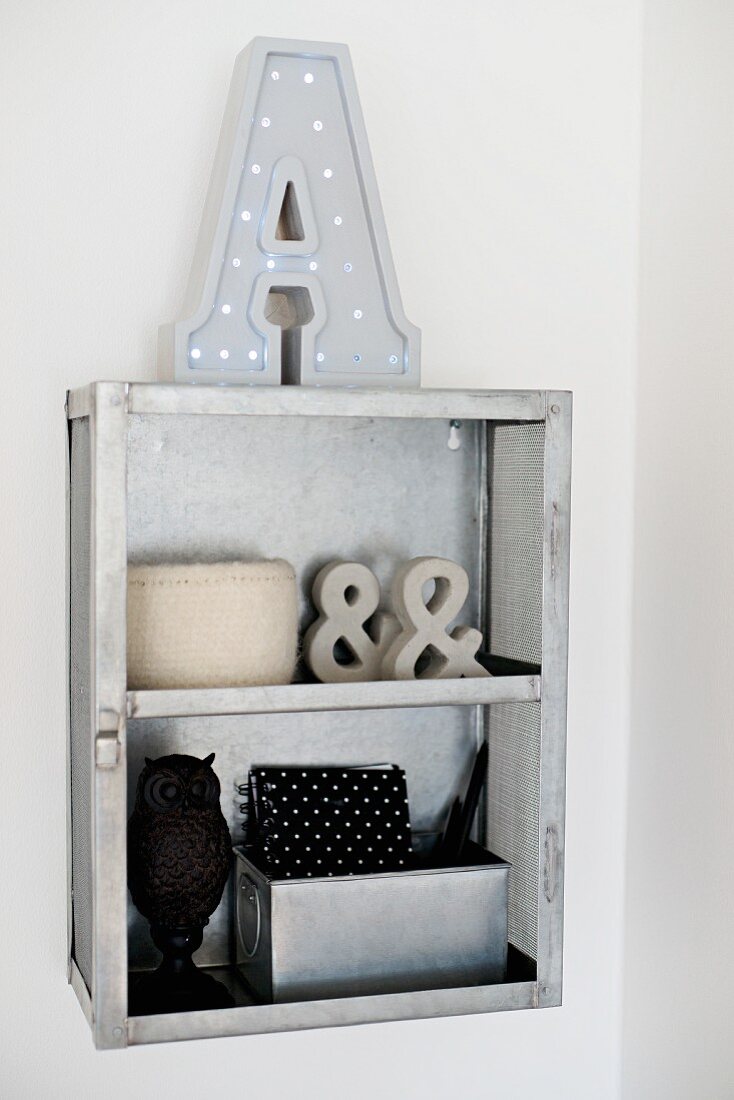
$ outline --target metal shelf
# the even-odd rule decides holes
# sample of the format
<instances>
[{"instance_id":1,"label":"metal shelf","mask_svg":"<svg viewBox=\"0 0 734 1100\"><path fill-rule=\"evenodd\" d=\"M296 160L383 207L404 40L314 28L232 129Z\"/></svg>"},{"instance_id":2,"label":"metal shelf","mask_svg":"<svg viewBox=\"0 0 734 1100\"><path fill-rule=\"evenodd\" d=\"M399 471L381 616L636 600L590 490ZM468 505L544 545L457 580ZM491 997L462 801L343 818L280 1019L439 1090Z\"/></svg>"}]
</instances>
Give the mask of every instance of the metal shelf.
<instances>
[{"instance_id":1,"label":"metal shelf","mask_svg":"<svg viewBox=\"0 0 734 1100\"><path fill-rule=\"evenodd\" d=\"M470 679L394 681L338 684L311 683L220 689L133 691L127 692L127 717L133 719L171 717L192 717L224 715L306 712L491 704L514 702L538 702L542 685L538 675Z\"/></svg>"},{"instance_id":2,"label":"metal shelf","mask_svg":"<svg viewBox=\"0 0 734 1100\"><path fill-rule=\"evenodd\" d=\"M126 411L132 415L193 415L330 417L429 418L470 420L475 418L508 421L543 421L547 415L549 391L474 390L466 391L451 389L416 390L285 386L232 386L159 383L129 383L124 385ZM116 383L95 383L68 392L67 415L71 419L89 416L100 394L115 387Z\"/></svg>"},{"instance_id":3,"label":"metal shelf","mask_svg":"<svg viewBox=\"0 0 734 1100\"><path fill-rule=\"evenodd\" d=\"M390 1020L422 1019L496 1011L538 1008L537 982L533 981L518 981L494 985L367 996L303 1002L241 1006L232 1008L132 1017L126 1020L127 1043L133 1045L189 1039L244 1035L369 1023Z\"/></svg>"},{"instance_id":4,"label":"metal shelf","mask_svg":"<svg viewBox=\"0 0 734 1100\"><path fill-rule=\"evenodd\" d=\"M69 608L70 690L68 759L69 839L68 945L70 981L101 1049L141 1043L559 1005L562 985L563 865L571 419L571 395L558 391L411 391L99 383L69 394ZM512 862L508 939L528 963L499 984L289 1003L238 1005L229 1009L150 1016L128 1015L128 973L155 965L143 918L129 912L125 853L129 790L147 754L216 752L225 813L233 832L239 825L239 803L231 796L253 761L396 760L409 773L416 821L428 827L442 821L458 780L482 739L489 743L491 764L482 829L489 847ZM365 560L387 594L396 563L429 553L463 563L471 579L462 621L478 624L485 637L487 678L332 684L307 682L250 688L126 691L126 603L128 562L221 560L235 552L262 556L271 552L291 562L307 588L325 559ZM229 894L209 926L201 966L233 968ZM451 420L461 420L460 448L449 447ZM303 600L301 629L312 613Z\"/></svg>"}]
</instances>

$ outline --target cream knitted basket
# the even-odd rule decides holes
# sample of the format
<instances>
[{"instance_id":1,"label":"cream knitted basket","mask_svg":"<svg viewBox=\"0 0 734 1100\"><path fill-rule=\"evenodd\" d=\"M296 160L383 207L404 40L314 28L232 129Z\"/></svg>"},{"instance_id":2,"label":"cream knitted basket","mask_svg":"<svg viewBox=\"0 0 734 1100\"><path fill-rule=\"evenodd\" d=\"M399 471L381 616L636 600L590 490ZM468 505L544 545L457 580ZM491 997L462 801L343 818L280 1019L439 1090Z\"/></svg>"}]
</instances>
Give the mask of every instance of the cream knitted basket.
<instances>
[{"instance_id":1,"label":"cream knitted basket","mask_svg":"<svg viewBox=\"0 0 734 1100\"><path fill-rule=\"evenodd\" d=\"M289 563L281 560L184 565L130 565L128 569L127 630L128 687L132 690L224 687L291 683L297 657L298 610L295 571Z\"/></svg>"}]
</instances>

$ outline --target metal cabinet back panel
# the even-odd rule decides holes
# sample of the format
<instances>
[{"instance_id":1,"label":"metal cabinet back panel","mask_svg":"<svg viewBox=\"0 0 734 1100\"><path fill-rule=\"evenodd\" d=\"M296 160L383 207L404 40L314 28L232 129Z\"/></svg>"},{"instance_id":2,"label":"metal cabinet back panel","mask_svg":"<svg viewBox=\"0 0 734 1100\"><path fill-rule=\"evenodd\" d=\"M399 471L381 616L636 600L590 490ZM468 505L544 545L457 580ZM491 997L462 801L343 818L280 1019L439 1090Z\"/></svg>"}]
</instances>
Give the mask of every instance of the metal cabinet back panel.
<instances>
[{"instance_id":1,"label":"metal cabinet back panel","mask_svg":"<svg viewBox=\"0 0 734 1100\"><path fill-rule=\"evenodd\" d=\"M460 622L478 626L482 612L482 552L480 524L487 492L481 471L486 436L479 421L462 422L460 449L449 449L449 419L395 419L275 416L249 417L183 415L172 417L134 415L130 419L128 451L128 552L130 562L185 562L281 557L293 564L299 580L302 627L315 617L308 598L317 571L334 559L361 561L378 575L386 607L396 565L418 555L441 556L459 562L469 572L470 594Z\"/></svg>"}]
</instances>

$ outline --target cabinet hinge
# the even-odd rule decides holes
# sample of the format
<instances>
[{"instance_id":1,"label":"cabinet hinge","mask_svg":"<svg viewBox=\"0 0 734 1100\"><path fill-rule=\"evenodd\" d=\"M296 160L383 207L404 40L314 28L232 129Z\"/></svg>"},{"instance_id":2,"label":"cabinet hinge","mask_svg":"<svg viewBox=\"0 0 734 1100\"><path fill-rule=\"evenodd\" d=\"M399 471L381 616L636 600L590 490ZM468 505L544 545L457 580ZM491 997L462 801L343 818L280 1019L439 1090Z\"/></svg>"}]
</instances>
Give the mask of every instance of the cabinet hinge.
<instances>
[{"instance_id":1,"label":"cabinet hinge","mask_svg":"<svg viewBox=\"0 0 734 1100\"><path fill-rule=\"evenodd\" d=\"M554 824L547 826L545 841L545 855L543 873L545 899L550 903L554 900L559 878L559 856L558 827Z\"/></svg>"},{"instance_id":2,"label":"cabinet hinge","mask_svg":"<svg viewBox=\"0 0 734 1100\"><path fill-rule=\"evenodd\" d=\"M95 741L95 763L97 768L114 768L119 764L121 756L121 744L119 735L120 717L116 711L108 710L101 710L99 716L99 727Z\"/></svg>"}]
</instances>

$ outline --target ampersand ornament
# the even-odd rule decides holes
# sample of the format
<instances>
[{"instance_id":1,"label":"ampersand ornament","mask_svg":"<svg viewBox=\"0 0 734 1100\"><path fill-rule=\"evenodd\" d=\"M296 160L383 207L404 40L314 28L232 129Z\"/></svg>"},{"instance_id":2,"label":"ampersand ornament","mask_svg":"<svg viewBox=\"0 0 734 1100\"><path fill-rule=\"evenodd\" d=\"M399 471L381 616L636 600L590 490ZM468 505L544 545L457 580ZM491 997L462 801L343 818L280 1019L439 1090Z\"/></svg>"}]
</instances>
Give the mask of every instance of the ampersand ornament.
<instances>
[{"instance_id":1,"label":"ampersand ornament","mask_svg":"<svg viewBox=\"0 0 734 1100\"><path fill-rule=\"evenodd\" d=\"M312 599L320 614L304 636L303 655L313 674L322 682L361 682L381 679L382 657L400 629L394 615L377 611L380 598L379 582L371 570L362 564L353 562L332 562L320 570L314 582ZM341 640L354 658L347 665L335 659L334 648ZM375 639L364 629L364 623L372 616L371 629Z\"/></svg>"},{"instance_id":2,"label":"ampersand ornament","mask_svg":"<svg viewBox=\"0 0 734 1100\"><path fill-rule=\"evenodd\" d=\"M474 657L483 640L480 630L463 626L457 627L448 635L447 628L463 607L469 591L468 575L460 565L449 560L433 557L418 557L402 565L396 573L391 590L392 605L402 629L387 650L382 663L382 678L392 680L482 677L490 675ZM435 580L435 591L426 605L422 592L423 586L431 580ZM429 661L416 678L416 664L425 653Z\"/></svg>"}]
</instances>

